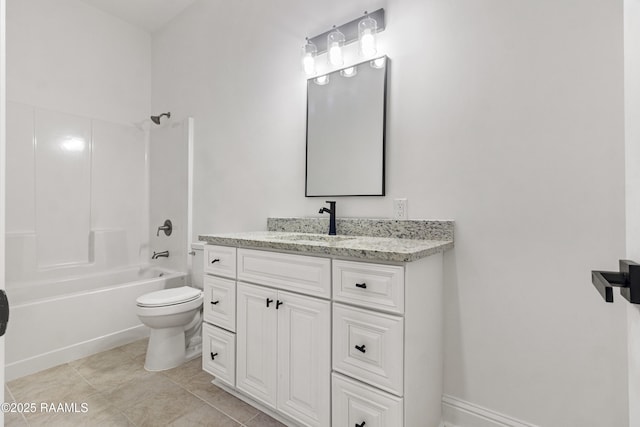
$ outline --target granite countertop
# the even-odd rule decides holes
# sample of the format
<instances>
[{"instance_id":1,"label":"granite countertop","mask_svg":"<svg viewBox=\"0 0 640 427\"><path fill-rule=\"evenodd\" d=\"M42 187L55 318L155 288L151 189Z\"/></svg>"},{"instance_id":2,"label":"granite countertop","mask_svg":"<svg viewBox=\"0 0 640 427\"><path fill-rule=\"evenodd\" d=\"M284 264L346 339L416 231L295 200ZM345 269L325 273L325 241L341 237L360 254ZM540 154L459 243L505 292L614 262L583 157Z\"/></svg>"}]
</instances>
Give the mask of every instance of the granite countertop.
<instances>
[{"instance_id":1,"label":"granite countertop","mask_svg":"<svg viewBox=\"0 0 640 427\"><path fill-rule=\"evenodd\" d=\"M410 239L402 238L347 235L330 236L325 234L271 231L213 234L200 235L198 239L210 244L251 248L268 249L299 252L303 254L335 256L377 261L408 262L417 260L421 258L453 248L453 239L439 240Z\"/></svg>"}]
</instances>

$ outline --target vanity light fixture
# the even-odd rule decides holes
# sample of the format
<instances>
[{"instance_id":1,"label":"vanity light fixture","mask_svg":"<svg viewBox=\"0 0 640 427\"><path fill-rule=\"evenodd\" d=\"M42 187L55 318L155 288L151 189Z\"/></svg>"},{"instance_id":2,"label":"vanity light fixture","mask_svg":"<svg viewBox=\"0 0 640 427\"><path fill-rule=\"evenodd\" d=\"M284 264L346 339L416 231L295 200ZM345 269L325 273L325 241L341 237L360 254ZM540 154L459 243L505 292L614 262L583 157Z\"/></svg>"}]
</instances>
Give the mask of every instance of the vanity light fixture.
<instances>
[{"instance_id":1,"label":"vanity light fixture","mask_svg":"<svg viewBox=\"0 0 640 427\"><path fill-rule=\"evenodd\" d=\"M333 31L330 32L327 37L328 61L330 65L337 66L342 66L344 63L342 48L345 42L345 36L334 24Z\"/></svg>"},{"instance_id":2,"label":"vanity light fixture","mask_svg":"<svg viewBox=\"0 0 640 427\"><path fill-rule=\"evenodd\" d=\"M384 9L382 8L368 14L365 10L365 15L340 26L333 26L332 29L321 34L307 39L307 43L303 49L302 54L303 67L308 76L315 74L315 60L312 73L306 72L312 68L305 64L312 62L308 57L314 58L319 54L327 53L328 63L332 66L340 66L344 64L343 46L358 41L359 45L358 51L360 55L366 58L370 58L377 54L377 50L376 34L385 29ZM312 45L317 49L308 48L314 53L310 53L306 46Z\"/></svg>"},{"instance_id":3,"label":"vanity light fixture","mask_svg":"<svg viewBox=\"0 0 640 427\"><path fill-rule=\"evenodd\" d=\"M302 63L303 69L306 75L312 75L316 73L315 58L317 54L317 48L315 44L310 41L307 36L306 43L302 49Z\"/></svg>"},{"instance_id":4,"label":"vanity light fixture","mask_svg":"<svg viewBox=\"0 0 640 427\"><path fill-rule=\"evenodd\" d=\"M376 20L370 17L365 10L365 18L361 20L358 25L359 52L360 56L367 57L374 56L377 52L377 45L376 40L377 24Z\"/></svg>"}]
</instances>

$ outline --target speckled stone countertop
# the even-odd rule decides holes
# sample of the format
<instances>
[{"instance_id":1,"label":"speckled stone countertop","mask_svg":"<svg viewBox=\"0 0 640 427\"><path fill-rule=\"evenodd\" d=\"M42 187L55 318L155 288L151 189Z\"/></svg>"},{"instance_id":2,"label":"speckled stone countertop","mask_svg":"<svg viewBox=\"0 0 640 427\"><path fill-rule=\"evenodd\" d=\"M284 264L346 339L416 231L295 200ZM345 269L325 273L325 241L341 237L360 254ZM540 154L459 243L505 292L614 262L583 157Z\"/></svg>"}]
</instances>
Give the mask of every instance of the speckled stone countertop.
<instances>
[{"instance_id":1,"label":"speckled stone countertop","mask_svg":"<svg viewBox=\"0 0 640 427\"><path fill-rule=\"evenodd\" d=\"M345 235L329 236L325 234L302 232L278 231L268 231L200 235L199 240L212 244L252 248L291 251L313 255L322 255L378 261L403 262L409 262L453 248L453 223L449 221L452 233L444 235L451 238L439 239L433 239L378 237L362 235ZM379 222L385 220L375 220Z\"/></svg>"}]
</instances>

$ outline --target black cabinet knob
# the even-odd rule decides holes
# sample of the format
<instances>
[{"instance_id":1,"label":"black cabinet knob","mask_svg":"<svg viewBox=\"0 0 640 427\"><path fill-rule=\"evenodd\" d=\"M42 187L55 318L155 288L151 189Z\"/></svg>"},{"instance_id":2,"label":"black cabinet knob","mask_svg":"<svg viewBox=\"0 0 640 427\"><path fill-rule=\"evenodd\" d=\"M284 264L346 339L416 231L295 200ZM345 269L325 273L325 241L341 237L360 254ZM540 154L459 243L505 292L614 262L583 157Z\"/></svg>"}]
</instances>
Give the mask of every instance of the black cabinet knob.
<instances>
[{"instance_id":1,"label":"black cabinet knob","mask_svg":"<svg viewBox=\"0 0 640 427\"><path fill-rule=\"evenodd\" d=\"M215 301L211 301L212 306L213 305L216 305L221 301L217 300Z\"/></svg>"},{"instance_id":2,"label":"black cabinet knob","mask_svg":"<svg viewBox=\"0 0 640 427\"><path fill-rule=\"evenodd\" d=\"M266 307L268 308L273 301L273 299L267 298L266 301Z\"/></svg>"},{"instance_id":3,"label":"black cabinet knob","mask_svg":"<svg viewBox=\"0 0 640 427\"><path fill-rule=\"evenodd\" d=\"M364 344L359 346L357 345L355 345L355 348L359 351L363 353L366 353L366 347Z\"/></svg>"},{"instance_id":4,"label":"black cabinet knob","mask_svg":"<svg viewBox=\"0 0 640 427\"><path fill-rule=\"evenodd\" d=\"M277 300L276 305L276 309L279 309L279 306L283 304L283 302L279 300Z\"/></svg>"},{"instance_id":5,"label":"black cabinet knob","mask_svg":"<svg viewBox=\"0 0 640 427\"><path fill-rule=\"evenodd\" d=\"M214 360L215 360L215 357L219 355L218 354L217 352L215 353L211 352L211 359Z\"/></svg>"},{"instance_id":6,"label":"black cabinet knob","mask_svg":"<svg viewBox=\"0 0 640 427\"><path fill-rule=\"evenodd\" d=\"M366 283L362 282L364 283L358 284L360 283L356 283L355 286L359 288L366 289L367 287Z\"/></svg>"},{"instance_id":7,"label":"black cabinet knob","mask_svg":"<svg viewBox=\"0 0 640 427\"><path fill-rule=\"evenodd\" d=\"M211 261L211 264L213 264L217 262L220 262L220 259L215 259Z\"/></svg>"},{"instance_id":8,"label":"black cabinet knob","mask_svg":"<svg viewBox=\"0 0 640 427\"><path fill-rule=\"evenodd\" d=\"M355 424L355 427L364 427L366 424L365 420L364 422L363 420L361 424Z\"/></svg>"}]
</instances>

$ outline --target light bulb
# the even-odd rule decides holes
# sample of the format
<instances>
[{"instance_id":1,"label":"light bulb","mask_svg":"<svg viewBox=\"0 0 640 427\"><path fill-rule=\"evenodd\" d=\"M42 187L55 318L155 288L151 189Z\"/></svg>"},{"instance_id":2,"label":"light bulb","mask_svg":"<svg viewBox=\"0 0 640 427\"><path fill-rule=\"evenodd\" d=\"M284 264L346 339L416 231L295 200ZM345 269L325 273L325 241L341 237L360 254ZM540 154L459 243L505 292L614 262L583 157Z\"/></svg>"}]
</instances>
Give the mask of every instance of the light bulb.
<instances>
[{"instance_id":1,"label":"light bulb","mask_svg":"<svg viewBox=\"0 0 640 427\"><path fill-rule=\"evenodd\" d=\"M331 65L338 66L343 65L344 62L342 53L342 49L339 45L338 43L335 43L330 46L328 55L329 57L329 61Z\"/></svg>"},{"instance_id":2,"label":"light bulb","mask_svg":"<svg viewBox=\"0 0 640 427\"><path fill-rule=\"evenodd\" d=\"M316 74L315 73L315 59L309 54L308 54L304 56L303 61L303 67L305 74L310 75Z\"/></svg>"},{"instance_id":3,"label":"light bulb","mask_svg":"<svg viewBox=\"0 0 640 427\"><path fill-rule=\"evenodd\" d=\"M334 25L334 30L327 35L328 56L327 54L329 64L333 66L341 66L344 62L343 58L342 47L345 41L345 37L343 33L338 30Z\"/></svg>"},{"instance_id":4,"label":"light bulb","mask_svg":"<svg viewBox=\"0 0 640 427\"><path fill-rule=\"evenodd\" d=\"M360 55L366 57L375 55L377 52L376 40L377 22L365 12L365 18L361 20L358 24L359 52Z\"/></svg>"},{"instance_id":5,"label":"light bulb","mask_svg":"<svg viewBox=\"0 0 640 427\"><path fill-rule=\"evenodd\" d=\"M302 64L304 72L308 75L312 75L316 73L315 62L315 57L317 53L317 49L315 45L307 38L307 43L303 46L302 51Z\"/></svg>"},{"instance_id":6,"label":"light bulb","mask_svg":"<svg viewBox=\"0 0 640 427\"><path fill-rule=\"evenodd\" d=\"M360 39L360 51L363 56L374 56L377 52L375 36L371 32L368 28Z\"/></svg>"}]
</instances>

